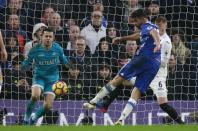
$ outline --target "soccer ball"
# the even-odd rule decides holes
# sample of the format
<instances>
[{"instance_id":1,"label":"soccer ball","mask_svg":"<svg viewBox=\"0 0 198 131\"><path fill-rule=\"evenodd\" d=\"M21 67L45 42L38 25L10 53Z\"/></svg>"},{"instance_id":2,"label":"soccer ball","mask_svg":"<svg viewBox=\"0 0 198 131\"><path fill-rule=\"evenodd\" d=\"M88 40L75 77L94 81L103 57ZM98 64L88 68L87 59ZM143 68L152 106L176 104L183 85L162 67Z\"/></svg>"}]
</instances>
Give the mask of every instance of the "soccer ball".
<instances>
[{"instance_id":1,"label":"soccer ball","mask_svg":"<svg viewBox=\"0 0 198 131\"><path fill-rule=\"evenodd\" d=\"M52 89L55 94L59 96L62 95L66 94L68 92L68 88L67 84L63 81L57 81L57 82L53 84Z\"/></svg>"}]
</instances>

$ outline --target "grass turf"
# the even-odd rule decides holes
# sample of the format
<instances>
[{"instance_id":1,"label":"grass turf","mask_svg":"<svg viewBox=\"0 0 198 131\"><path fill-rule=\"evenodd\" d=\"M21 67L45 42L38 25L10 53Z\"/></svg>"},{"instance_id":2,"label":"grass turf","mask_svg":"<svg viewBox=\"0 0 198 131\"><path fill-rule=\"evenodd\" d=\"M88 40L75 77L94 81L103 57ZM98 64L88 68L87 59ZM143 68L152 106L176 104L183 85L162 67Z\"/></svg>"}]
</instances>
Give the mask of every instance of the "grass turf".
<instances>
[{"instance_id":1,"label":"grass turf","mask_svg":"<svg viewBox=\"0 0 198 131\"><path fill-rule=\"evenodd\" d=\"M64 130L71 131L198 131L198 125L181 125L183 126L177 125L154 125L150 126L42 126L38 127L34 126L0 126L0 131L66 131Z\"/></svg>"}]
</instances>

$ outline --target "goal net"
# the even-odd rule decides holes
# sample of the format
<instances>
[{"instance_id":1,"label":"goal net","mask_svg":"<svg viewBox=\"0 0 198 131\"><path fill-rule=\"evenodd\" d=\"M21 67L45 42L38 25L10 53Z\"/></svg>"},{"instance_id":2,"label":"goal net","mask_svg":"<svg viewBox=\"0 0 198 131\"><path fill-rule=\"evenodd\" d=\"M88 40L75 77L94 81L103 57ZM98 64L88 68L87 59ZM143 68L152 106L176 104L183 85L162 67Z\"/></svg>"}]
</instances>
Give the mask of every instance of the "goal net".
<instances>
[{"instance_id":1,"label":"goal net","mask_svg":"<svg viewBox=\"0 0 198 131\"><path fill-rule=\"evenodd\" d=\"M86 124L101 125L112 125L119 117L129 97L133 86L128 82L124 82L118 89L103 100L99 105L96 110L90 111L83 109L82 104L94 97L96 93L116 75L120 68L130 60L138 47L139 41L129 41L116 45L112 45L112 38L122 36L133 34L136 29L131 22L129 17L130 13L139 8L149 8L152 14L149 19L154 23L157 16L164 16L168 21L168 27L167 32L171 39L173 47L171 57L169 61L167 81L168 97L170 104L177 110L181 117L186 123L191 124L198 122L198 75L197 71L198 45L198 10L196 0L158 0L154 1L146 0L52 0L0 0L0 27L8 54L8 61L5 63L1 63L2 77L0 74L0 85L2 83L0 98L0 123L5 125L22 123L25 110L27 103L31 96L32 74L32 70L26 72L20 70L20 66L27 54L27 50L39 41L38 33L44 26L35 27L36 24L43 23L54 30L55 34L55 40L63 47L65 55L73 62L75 66L69 69L60 66L60 80L66 81L69 91L66 95L56 97L51 111L38 120L37 124L78 125ZM142 96L133 112L129 115L124 124L131 125L147 125L167 123L174 123L168 115L161 110L154 95L152 90L149 88L146 94ZM75 40L79 34L85 37L85 43L77 43ZM41 97L32 115L33 115L38 107L42 106L44 96ZM100 104L105 103L113 103L108 106ZM79 50L78 54L76 50Z\"/></svg>"}]
</instances>

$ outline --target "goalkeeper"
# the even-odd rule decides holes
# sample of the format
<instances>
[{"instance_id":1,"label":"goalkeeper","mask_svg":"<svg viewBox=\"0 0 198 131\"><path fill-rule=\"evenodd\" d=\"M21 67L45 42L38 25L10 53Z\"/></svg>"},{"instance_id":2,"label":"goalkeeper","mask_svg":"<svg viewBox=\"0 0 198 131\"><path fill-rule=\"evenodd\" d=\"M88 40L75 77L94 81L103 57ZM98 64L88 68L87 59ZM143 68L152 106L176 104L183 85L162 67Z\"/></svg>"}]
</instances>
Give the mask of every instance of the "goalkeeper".
<instances>
[{"instance_id":1,"label":"goalkeeper","mask_svg":"<svg viewBox=\"0 0 198 131\"><path fill-rule=\"evenodd\" d=\"M27 105L25 114L24 119L24 124L28 124L32 125L33 124L50 109L51 109L53 101L54 101L55 95L52 90L52 86L55 82L59 80L59 68L58 66L60 63L69 65L68 58L64 55L62 47L59 46L59 44L54 42L54 37L55 37L54 33L51 29L47 28L43 30L41 38L41 43L32 48L29 53L27 59L23 61L21 69L24 70L28 70L32 67L31 66L33 62L33 68L34 74L33 72L32 94L31 98L28 104ZM30 117L37 101L39 100L41 93L45 94L44 95L44 100L43 107L40 107L36 112L34 116Z\"/></svg>"}]
</instances>

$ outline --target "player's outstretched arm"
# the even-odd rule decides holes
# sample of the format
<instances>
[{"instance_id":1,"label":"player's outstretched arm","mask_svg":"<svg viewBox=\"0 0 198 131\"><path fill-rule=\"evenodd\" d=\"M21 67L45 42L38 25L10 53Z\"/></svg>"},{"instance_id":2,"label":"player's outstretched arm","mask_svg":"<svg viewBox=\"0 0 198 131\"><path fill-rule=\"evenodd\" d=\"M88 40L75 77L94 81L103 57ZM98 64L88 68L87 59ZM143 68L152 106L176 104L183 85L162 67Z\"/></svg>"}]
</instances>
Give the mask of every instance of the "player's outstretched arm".
<instances>
[{"instance_id":1,"label":"player's outstretched arm","mask_svg":"<svg viewBox=\"0 0 198 131\"><path fill-rule=\"evenodd\" d=\"M72 63L66 55L65 57L65 55L62 48L60 48L60 53L61 53L59 58L62 64L67 68L73 67L72 66L73 64Z\"/></svg>"},{"instance_id":2,"label":"player's outstretched arm","mask_svg":"<svg viewBox=\"0 0 198 131\"><path fill-rule=\"evenodd\" d=\"M120 43L118 42L130 40L135 41L139 39L140 37L140 36L139 32L137 32L131 35L121 37L117 37L112 40L112 43L115 44Z\"/></svg>"},{"instance_id":3,"label":"player's outstretched arm","mask_svg":"<svg viewBox=\"0 0 198 131\"><path fill-rule=\"evenodd\" d=\"M160 50L160 37L158 32L154 29L153 28L150 32L150 34L153 38L155 42L156 46L154 49L154 52L156 52Z\"/></svg>"},{"instance_id":4,"label":"player's outstretched arm","mask_svg":"<svg viewBox=\"0 0 198 131\"><path fill-rule=\"evenodd\" d=\"M7 60L7 54L4 44L1 32L0 30L0 60L4 62Z\"/></svg>"},{"instance_id":5,"label":"player's outstretched arm","mask_svg":"<svg viewBox=\"0 0 198 131\"><path fill-rule=\"evenodd\" d=\"M67 64L64 64L67 69L68 67L68 69L74 66L72 62L71 62L69 59Z\"/></svg>"}]
</instances>

